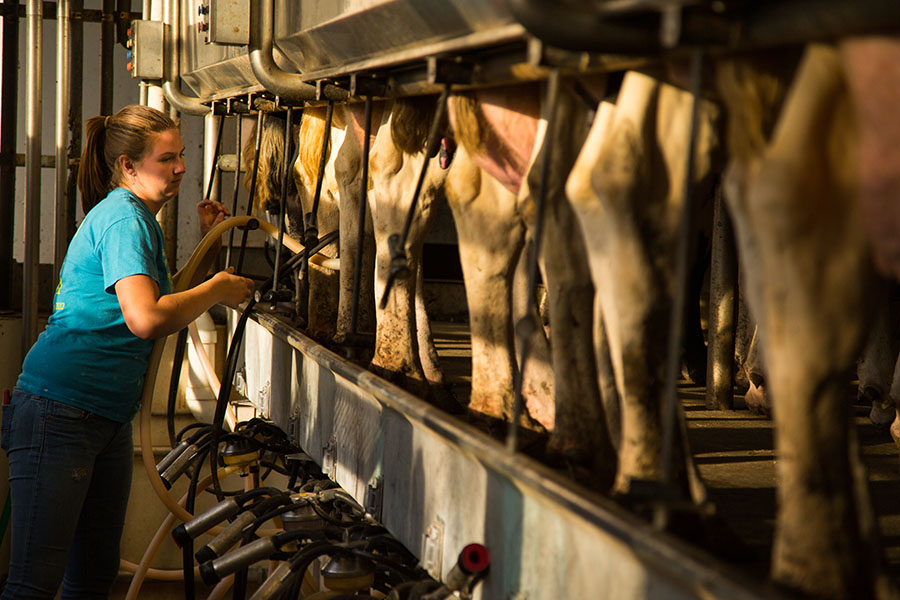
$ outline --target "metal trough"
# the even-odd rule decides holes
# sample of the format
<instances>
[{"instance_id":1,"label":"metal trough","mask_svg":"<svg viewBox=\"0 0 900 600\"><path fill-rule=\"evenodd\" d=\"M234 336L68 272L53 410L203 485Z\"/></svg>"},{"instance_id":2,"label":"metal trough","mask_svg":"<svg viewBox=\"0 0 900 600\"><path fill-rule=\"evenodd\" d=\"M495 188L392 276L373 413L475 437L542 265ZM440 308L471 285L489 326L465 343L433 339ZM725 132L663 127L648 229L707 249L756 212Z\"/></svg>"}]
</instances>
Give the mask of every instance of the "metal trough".
<instances>
[{"instance_id":1,"label":"metal trough","mask_svg":"<svg viewBox=\"0 0 900 600\"><path fill-rule=\"evenodd\" d=\"M480 586L478 597L486 599L689 598L759 599L780 597L775 591L743 578L716 560L677 540L653 531L650 526L606 499L563 478L559 474L526 457L509 453L500 443L327 350L268 313L258 313L248 322L243 349L243 392L259 410L284 428L337 482L374 513L437 577L448 572L465 543L480 542L488 546L493 560L490 573Z\"/></svg>"}]
</instances>

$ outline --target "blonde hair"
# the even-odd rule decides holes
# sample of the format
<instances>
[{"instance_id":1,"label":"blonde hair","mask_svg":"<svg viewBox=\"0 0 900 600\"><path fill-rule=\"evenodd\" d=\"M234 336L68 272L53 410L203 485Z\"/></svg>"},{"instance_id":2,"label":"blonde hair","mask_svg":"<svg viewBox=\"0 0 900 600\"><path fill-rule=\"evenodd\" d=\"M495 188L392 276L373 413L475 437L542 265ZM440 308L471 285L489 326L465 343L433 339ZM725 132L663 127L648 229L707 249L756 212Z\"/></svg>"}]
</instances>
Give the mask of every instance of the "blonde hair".
<instances>
[{"instance_id":1,"label":"blonde hair","mask_svg":"<svg viewBox=\"0 0 900 600\"><path fill-rule=\"evenodd\" d=\"M77 181L82 197L82 207L85 214L106 196L108 192L121 184L123 175L117 159L123 155L134 161L140 161L149 150L155 135L173 129L177 129L177 125L168 115L154 108L138 105L128 105L112 116L99 116L88 119L85 125L85 142L80 162Z\"/></svg>"}]
</instances>

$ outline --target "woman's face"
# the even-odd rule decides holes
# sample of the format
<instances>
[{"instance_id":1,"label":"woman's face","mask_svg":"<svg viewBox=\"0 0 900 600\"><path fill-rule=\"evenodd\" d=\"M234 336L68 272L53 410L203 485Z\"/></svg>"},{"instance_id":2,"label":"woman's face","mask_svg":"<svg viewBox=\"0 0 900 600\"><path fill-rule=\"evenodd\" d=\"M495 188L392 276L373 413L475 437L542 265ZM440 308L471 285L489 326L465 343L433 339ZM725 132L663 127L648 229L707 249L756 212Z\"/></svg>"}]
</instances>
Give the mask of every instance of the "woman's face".
<instances>
[{"instance_id":1,"label":"woman's face","mask_svg":"<svg viewBox=\"0 0 900 600\"><path fill-rule=\"evenodd\" d=\"M183 156L184 147L178 130L172 129L154 135L151 141L149 150L140 161L133 162L125 160L123 166L125 173L124 187L128 188L147 204L154 214L169 200L177 195L182 177L186 170Z\"/></svg>"}]
</instances>

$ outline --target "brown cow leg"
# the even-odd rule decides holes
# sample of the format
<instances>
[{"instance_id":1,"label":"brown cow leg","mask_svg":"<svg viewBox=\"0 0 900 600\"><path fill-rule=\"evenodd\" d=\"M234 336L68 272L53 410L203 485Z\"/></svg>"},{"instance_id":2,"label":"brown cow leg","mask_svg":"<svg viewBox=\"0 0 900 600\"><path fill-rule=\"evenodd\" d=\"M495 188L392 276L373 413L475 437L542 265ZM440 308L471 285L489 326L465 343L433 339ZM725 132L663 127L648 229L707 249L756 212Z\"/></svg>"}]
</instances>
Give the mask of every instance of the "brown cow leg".
<instances>
[{"instance_id":1,"label":"brown cow leg","mask_svg":"<svg viewBox=\"0 0 900 600\"><path fill-rule=\"evenodd\" d=\"M519 194L523 214L533 215L533 199L544 176L547 191L543 240L540 251L548 296L550 319L550 342L555 378L556 407L555 424L548 447L549 453L580 461L591 459L602 486L607 484L613 473L615 452L609 437L598 386L596 365L594 357L592 316L594 291L590 278L584 243L573 211L566 198L565 187L566 179L587 131L577 124L585 122L585 108L579 99L563 91L556 107L555 131L547 133L546 116L549 107L545 107L527 180ZM541 168L544 152L552 148L550 174L543 174Z\"/></svg>"},{"instance_id":2,"label":"brown cow leg","mask_svg":"<svg viewBox=\"0 0 900 600\"><path fill-rule=\"evenodd\" d=\"M358 216L360 196L361 170L361 148L357 139L349 130L338 152L334 167L340 193L340 255L341 259L340 288L336 333L336 341L341 342L350 331L353 296L353 287L355 260L358 244ZM373 332L375 328L374 272L375 250L371 212L367 210L359 295L357 332Z\"/></svg>"},{"instance_id":3,"label":"brown cow leg","mask_svg":"<svg viewBox=\"0 0 900 600\"><path fill-rule=\"evenodd\" d=\"M526 407L531 417L538 421L546 430L553 430L555 423L554 376L549 342L537 307L533 303L531 313L526 315L529 295L535 295L537 291L528 289L528 268L533 250L533 243L526 238L526 243L519 256L513 278L513 326L515 330L521 319L526 317L531 320L528 359L524 366L524 374L522 386L522 392ZM517 335L514 348L518 351L523 341L518 338L519 332L513 332ZM521 357L516 354L517 364L521 363Z\"/></svg>"},{"instance_id":4,"label":"brown cow leg","mask_svg":"<svg viewBox=\"0 0 900 600\"><path fill-rule=\"evenodd\" d=\"M731 165L732 193L729 197L745 268L749 300L759 321L769 389L778 407L775 413L779 510L773 552L772 576L777 582L811 596L835 598L882 597L891 592L892 583L885 577L870 499L846 396L846 377L862 347L871 277L867 261L861 217L855 198L855 140L850 128L850 105L840 73L840 61L835 51L818 45L808 48L762 162ZM742 186L734 180L746 182L745 193L733 193Z\"/></svg>"},{"instance_id":5,"label":"brown cow leg","mask_svg":"<svg viewBox=\"0 0 900 600\"><path fill-rule=\"evenodd\" d=\"M472 162L464 146L459 145L447 178L446 191L456 226L468 307L472 350L472 385L468 410L496 419L507 420L511 417L514 392L515 356L513 346L512 291L513 270L524 240L524 228L515 216L515 196L493 178L486 175Z\"/></svg>"}]
</instances>

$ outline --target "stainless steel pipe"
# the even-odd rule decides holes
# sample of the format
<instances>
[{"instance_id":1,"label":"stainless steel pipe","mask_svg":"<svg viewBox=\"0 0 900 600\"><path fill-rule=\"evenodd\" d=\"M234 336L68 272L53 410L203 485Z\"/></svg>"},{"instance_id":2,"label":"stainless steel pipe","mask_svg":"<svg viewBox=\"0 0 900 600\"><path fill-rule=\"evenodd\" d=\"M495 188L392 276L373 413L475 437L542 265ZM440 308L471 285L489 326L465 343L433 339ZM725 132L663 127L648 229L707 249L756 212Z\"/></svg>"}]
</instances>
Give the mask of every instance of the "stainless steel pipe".
<instances>
[{"instance_id":1,"label":"stainless steel pipe","mask_svg":"<svg viewBox=\"0 0 900 600\"><path fill-rule=\"evenodd\" d=\"M3 5L15 10L2 18L2 46L0 50L0 87L4 91L0 101L0 156L10 156L16 152L17 129L19 21L18 13L19 3L15 0L11 2L4 1ZM0 287L0 310L8 310L14 307L14 294L12 284L15 264L14 255L14 217L16 168L9 159L0 160L0 280L9 283Z\"/></svg>"},{"instance_id":2,"label":"stainless steel pipe","mask_svg":"<svg viewBox=\"0 0 900 600\"><path fill-rule=\"evenodd\" d=\"M56 91L55 134L56 147L55 184L54 256L53 283L57 282L68 244L68 221L75 215L69 215L67 198L68 184L68 134L70 67L70 14L71 8L69 0L59 0L57 8Z\"/></svg>"},{"instance_id":3,"label":"stainless steel pipe","mask_svg":"<svg viewBox=\"0 0 900 600\"><path fill-rule=\"evenodd\" d=\"M164 79L162 87L167 102L180 112L193 115L204 115L210 112L210 108L202 104L199 99L186 96L181 90L179 55L179 48L182 36L180 4L179 0L163 0L163 20L167 25L164 35Z\"/></svg>"},{"instance_id":4,"label":"stainless steel pipe","mask_svg":"<svg viewBox=\"0 0 900 600\"><path fill-rule=\"evenodd\" d=\"M250 0L251 10L250 24L249 55L253 74L266 89L291 103L301 103L317 100L316 87L303 81L300 75L284 71L277 66L273 57L274 41L274 0ZM323 100L345 100L349 96L347 91L332 85L325 85L322 89Z\"/></svg>"},{"instance_id":5,"label":"stainless steel pipe","mask_svg":"<svg viewBox=\"0 0 900 600\"><path fill-rule=\"evenodd\" d=\"M41 0L28 0L26 8L26 136L26 162L24 228L25 249L23 267L23 290L21 350L23 358L37 337L38 282L40 255L41 179L41 165L42 65L43 4Z\"/></svg>"}]
</instances>

